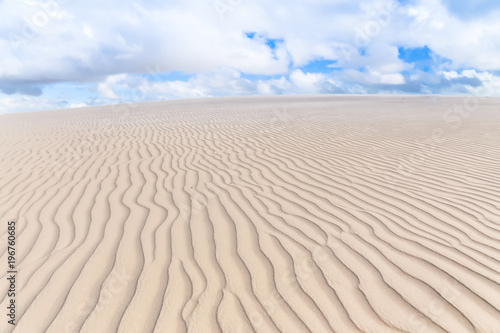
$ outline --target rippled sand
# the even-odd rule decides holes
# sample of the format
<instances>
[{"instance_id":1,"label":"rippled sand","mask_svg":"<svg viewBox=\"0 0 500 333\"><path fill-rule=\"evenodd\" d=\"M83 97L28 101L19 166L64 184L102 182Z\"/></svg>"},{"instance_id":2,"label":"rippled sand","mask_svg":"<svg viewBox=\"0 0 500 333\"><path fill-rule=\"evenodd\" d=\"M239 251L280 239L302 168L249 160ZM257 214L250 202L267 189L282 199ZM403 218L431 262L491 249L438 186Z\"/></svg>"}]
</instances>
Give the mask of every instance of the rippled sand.
<instances>
[{"instance_id":1,"label":"rippled sand","mask_svg":"<svg viewBox=\"0 0 500 333\"><path fill-rule=\"evenodd\" d=\"M7 313L7 220L17 221L17 326L8 325L5 313L0 323L0 332L38 333L101 332L321 332L481 332L500 333L500 99L475 99L432 97L303 96L299 97L254 97L172 101L5 115L0 115L0 215L2 219L1 240L1 308Z\"/></svg>"}]
</instances>

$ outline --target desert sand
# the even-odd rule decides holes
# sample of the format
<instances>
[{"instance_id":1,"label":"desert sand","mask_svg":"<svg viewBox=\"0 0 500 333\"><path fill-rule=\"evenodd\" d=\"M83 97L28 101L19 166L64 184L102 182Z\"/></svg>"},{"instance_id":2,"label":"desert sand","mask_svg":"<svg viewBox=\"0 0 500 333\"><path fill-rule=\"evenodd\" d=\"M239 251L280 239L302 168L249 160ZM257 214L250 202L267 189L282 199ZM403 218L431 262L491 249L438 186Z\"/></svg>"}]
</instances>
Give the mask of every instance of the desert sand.
<instances>
[{"instance_id":1,"label":"desert sand","mask_svg":"<svg viewBox=\"0 0 500 333\"><path fill-rule=\"evenodd\" d=\"M427 96L320 96L245 97L168 101L0 115L0 218L1 332L31 333L188 332L375 332L477 332L500 333L500 99ZM16 221L16 326L8 324L7 221Z\"/></svg>"}]
</instances>

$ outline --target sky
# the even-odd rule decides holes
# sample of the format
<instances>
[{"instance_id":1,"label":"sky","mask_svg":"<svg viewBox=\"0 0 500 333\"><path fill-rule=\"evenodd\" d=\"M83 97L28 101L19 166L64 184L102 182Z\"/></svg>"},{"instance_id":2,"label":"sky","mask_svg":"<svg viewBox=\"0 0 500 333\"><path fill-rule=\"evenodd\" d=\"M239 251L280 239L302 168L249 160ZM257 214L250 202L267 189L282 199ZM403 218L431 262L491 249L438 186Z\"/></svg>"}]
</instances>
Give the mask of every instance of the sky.
<instances>
[{"instance_id":1,"label":"sky","mask_svg":"<svg viewBox=\"0 0 500 333\"><path fill-rule=\"evenodd\" d=\"M500 96L500 0L196 0L171 1L167 0L85 0L0 0L0 113L18 112L156 100L226 96L296 94L424 94Z\"/></svg>"}]
</instances>

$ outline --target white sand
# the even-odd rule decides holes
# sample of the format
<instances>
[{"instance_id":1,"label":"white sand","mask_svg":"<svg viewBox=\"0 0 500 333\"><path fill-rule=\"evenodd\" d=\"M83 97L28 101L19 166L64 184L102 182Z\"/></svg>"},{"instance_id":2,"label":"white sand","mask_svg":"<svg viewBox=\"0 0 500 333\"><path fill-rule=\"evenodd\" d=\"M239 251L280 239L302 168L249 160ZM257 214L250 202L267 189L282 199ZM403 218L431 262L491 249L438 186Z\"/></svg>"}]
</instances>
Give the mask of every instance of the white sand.
<instances>
[{"instance_id":1,"label":"white sand","mask_svg":"<svg viewBox=\"0 0 500 333\"><path fill-rule=\"evenodd\" d=\"M0 332L33 333L108 332L423 332L500 332L500 100L430 97L303 96L208 99L87 108L0 116L0 198L1 236L0 283L1 309ZM17 220L17 326L7 324L7 222ZM462 108L452 113L454 103Z\"/></svg>"}]
</instances>

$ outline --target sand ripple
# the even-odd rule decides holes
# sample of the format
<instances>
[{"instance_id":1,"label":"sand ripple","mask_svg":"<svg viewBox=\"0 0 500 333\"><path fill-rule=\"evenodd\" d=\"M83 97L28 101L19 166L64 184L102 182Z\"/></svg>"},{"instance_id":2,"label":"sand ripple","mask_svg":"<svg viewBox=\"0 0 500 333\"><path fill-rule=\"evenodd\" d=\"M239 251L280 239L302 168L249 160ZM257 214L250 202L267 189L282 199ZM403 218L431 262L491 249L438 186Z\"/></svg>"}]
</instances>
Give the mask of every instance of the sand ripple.
<instances>
[{"instance_id":1,"label":"sand ripple","mask_svg":"<svg viewBox=\"0 0 500 333\"><path fill-rule=\"evenodd\" d=\"M500 119L497 99L481 99L479 108L459 122L451 122L442 114L462 99L426 97L308 97L240 98L161 102L0 116L0 217L18 223L18 325L13 329L2 317L0 331L25 333L116 332L475 332L500 333ZM6 250L2 244L0 293L4 310L7 303ZM3 245L7 238L6 227L0 230Z\"/></svg>"}]
</instances>

